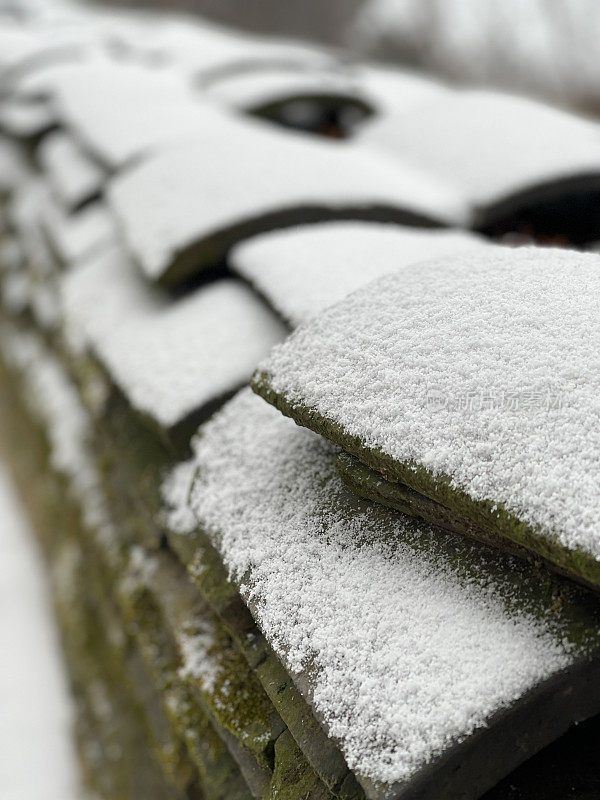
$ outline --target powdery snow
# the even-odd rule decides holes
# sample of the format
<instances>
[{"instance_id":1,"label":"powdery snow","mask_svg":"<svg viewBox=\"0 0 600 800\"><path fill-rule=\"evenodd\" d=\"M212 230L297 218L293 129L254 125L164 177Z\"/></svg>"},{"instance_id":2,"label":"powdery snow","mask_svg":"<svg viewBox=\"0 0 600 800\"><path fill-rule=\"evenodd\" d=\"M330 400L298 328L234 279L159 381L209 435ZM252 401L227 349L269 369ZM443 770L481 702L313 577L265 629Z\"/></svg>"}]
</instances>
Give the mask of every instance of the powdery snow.
<instances>
[{"instance_id":1,"label":"powdery snow","mask_svg":"<svg viewBox=\"0 0 600 800\"><path fill-rule=\"evenodd\" d=\"M541 185L579 176L597 175L600 187L600 137L595 123L524 98L485 91L447 92L429 102L408 108L406 113L384 116L364 126L359 136L360 140L388 153L395 153L404 162L426 169L454 187L466 199L478 206L492 204L524 190Z\"/></svg>"},{"instance_id":2,"label":"powdery snow","mask_svg":"<svg viewBox=\"0 0 600 800\"><path fill-rule=\"evenodd\" d=\"M233 269L255 287L285 319L295 326L340 300L360 287L381 276L400 269L410 268L421 261L439 255L450 255L475 248L487 248L485 241L467 232L415 229L392 224L346 221L308 225L262 234L237 245L230 254L229 261Z\"/></svg>"},{"instance_id":3,"label":"powdery snow","mask_svg":"<svg viewBox=\"0 0 600 800\"><path fill-rule=\"evenodd\" d=\"M245 389L203 427L193 444L198 471L190 501L201 527L208 532L245 599L254 608L261 628L287 669L310 686L307 697L341 748L350 768L367 779L387 782L408 781L420 767L483 725L492 713L515 702L529 688L572 662L561 640L559 618L531 605L527 598L528 573L513 561L507 561L506 575L519 571L520 581L492 577L498 556L447 535L439 537L423 524L354 497L335 474L336 447L289 420ZM462 567L455 567L457 552L462 556Z\"/></svg>"},{"instance_id":4,"label":"powdery snow","mask_svg":"<svg viewBox=\"0 0 600 800\"><path fill-rule=\"evenodd\" d=\"M465 208L444 184L430 178L425 171L416 170L348 143L336 143L278 129L259 121L239 119L207 107L204 126L192 140L168 148L117 177L109 188L109 197L133 254L150 277L159 278L168 268L174 256L197 242L241 224L275 213L310 207L358 216L372 206L388 208L390 215L408 211L435 220L464 220Z\"/></svg>"},{"instance_id":5,"label":"powdery snow","mask_svg":"<svg viewBox=\"0 0 600 800\"><path fill-rule=\"evenodd\" d=\"M519 518L555 536L568 549L581 549L600 559L600 358L600 257L562 250L489 248L488 255L478 251L453 258L433 260L416 270L403 270L370 284L299 330L260 366L272 376L272 387L295 403L309 406L360 438L366 448L378 448L400 462L413 460L437 475L447 475L473 498L502 503Z\"/></svg>"},{"instance_id":6,"label":"powdery snow","mask_svg":"<svg viewBox=\"0 0 600 800\"><path fill-rule=\"evenodd\" d=\"M283 327L245 285L231 280L222 280L198 289L175 301L144 282L121 251L111 248L88 260L65 276L63 284L64 307L70 326L74 325L120 387L134 408L148 414L160 424L170 428L192 412L245 384L258 361L285 335Z\"/></svg>"}]
</instances>

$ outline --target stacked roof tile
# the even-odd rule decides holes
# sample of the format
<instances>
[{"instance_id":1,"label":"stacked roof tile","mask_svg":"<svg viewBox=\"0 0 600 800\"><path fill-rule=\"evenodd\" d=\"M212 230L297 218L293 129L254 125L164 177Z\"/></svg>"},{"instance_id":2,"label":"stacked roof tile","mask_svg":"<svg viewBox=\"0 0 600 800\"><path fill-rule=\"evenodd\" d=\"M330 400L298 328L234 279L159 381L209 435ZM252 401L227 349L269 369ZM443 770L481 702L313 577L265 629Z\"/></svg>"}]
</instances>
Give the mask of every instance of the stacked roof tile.
<instances>
[{"instance_id":1,"label":"stacked roof tile","mask_svg":"<svg viewBox=\"0 0 600 800\"><path fill-rule=\"evenodd\" d=\"M3 211L0 256L0 438L3 456L12 465L46 555L78 714L76 731L85 781L101 798L231 800L440 800L560 796L561 787L599 787L593 753L558 742L551 763L535 753L600 711L600 581L597 508L597 256L569 250L511 249L497 239L551 237L586 245L600 238L600 153L594 124L500 94L471 95L401 71L344 62L338 54L288 42L268 42L177 18L64 8L56 19L36 14L0 27L0 184ZM586 211L585 225L572 213L573 203Z\"/></svg>"}]
</instances>

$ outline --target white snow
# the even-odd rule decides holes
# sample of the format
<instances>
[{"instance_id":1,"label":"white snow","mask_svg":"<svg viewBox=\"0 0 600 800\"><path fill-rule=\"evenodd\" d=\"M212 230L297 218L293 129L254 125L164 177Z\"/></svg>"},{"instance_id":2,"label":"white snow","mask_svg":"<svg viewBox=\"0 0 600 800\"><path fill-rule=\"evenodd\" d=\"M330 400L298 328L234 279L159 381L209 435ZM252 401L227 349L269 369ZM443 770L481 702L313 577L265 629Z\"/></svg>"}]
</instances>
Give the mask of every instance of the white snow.
<instances>
[{"instance_id":1,"label":"white snow","mask_svg":"<svg viewBox=\"0 0 600 800\"><path fill-rule=\"evenodd\" d=\"M39 164L54 195L67 211L71 211L100 193L106 178L105 172L90 158L81 149L71 136L61 131L57 131L46 136L38 148Z\"/></svg>"},{"instance_id":2,"label":"white snow","mask_svg":"<svg viewBox=\"0 0 600 800\"><path fill-rule=\"evenodd\" d=\"M224 669L215 638L215 626L206 606L180 564L165 554L147 551L140 547L132 549L130 569L125 580L132 585L132 591L139 584L153 594L159 604L166 623L175 641L181 658L180 675L185 678L192 677L200 686L202 691L212 693Z\"/></svg>"},{"instance_id":3,"label":"white snow","mask_svg":"<svg viewBox=\"0 0 600 800\"><path fill-rule=\"evenodd\" d=\"M24 71L37 65L69 57L72 52L77 49L78 44L69 31L61 28L47 28L43 26L27 25L17 22L9 23L5 21L0 28L0 67L3 72L4 81L11 77L12 73L20 70Z\"/></svg>"},{"instance_id":4,"label":"white snow","mask_svg":"<svg viewBox=\"0 0 600 800\"><path fill-rule=\"evenodd\" d=\"M25 390L25 401L29 411L45 429L50 448L51 465L68 479L70 488L82 508L85 522L104 535L114 535L103 493L100 489L100 477L89 448L92 432L88 414L83 405L77 390L68 377L60 361L47 348L39 336L32 332L24 332L5 322L0 330L0 344L3 357L8 365L20 374Z\"/></svg>"},{"instance_id":5,"label":"white snow","mask_svg":"<svg viewBox=\"0 0 600 800\"><path fill-rule=\"evenodd\" d=\"M181 76L169 70L141 65L134 62L96 59L83 64L75 64L54 76L54 95L58 110L71 132L103 164L114 169L162 143L202 129L205 114L204 107Z\"/></svg>"},{"instance_id":6,"label":"white snow","mask_svg":"<svg viewBox=\"0 0 600 800\"><path fill-rule=\"evenodd\" d=\"M409 210L430 219L464 221L466 212L463 205L444 183L432 179L425 170L416 170L348 143L336 143L278 129L259 121L238 119L207 107L204 126L192 140L170 147L115 178L109 188L109 197L132 252L150 278L158 278L167 270L174 256L196 242L215 236L237 225L274 213L312 207L358 216L372 206L385 207L391 214Z\"/></svg>"},{"instance_id":7,"label":"white snow","mask_svg":"<svg viewBox=\"0 0 600 800\"><path fill-rule=\"evenodd\" d=\"M194 457L189 459L174 466L165 478L162 489L164 496L168 498L169 508L165 510L165 517L170 528L181 534L191 534L196 526L196 519L189 504L189 498L196 470L196 465Z\"/></svg>"},{"instance_id":8,"label":"white snow","mask_svg":"<svg viewBox=\"0 0 600 800\"><path fill-rule=\"evenodd\" d=\"M390 65L359 64L353 72L356 82L363 90L365 99L374 107L375 114L374 119L397 112L404 113L409 109L422 103L428 103L435 102L450 90L441 83L416 72Z\"/></svg>"},{"instance_id":9,"label":"white snow","mask_svg":"<svg viewBox=\"0 0 600 800\"><path fill-rule=\"evenodd\" d=\"M69 216L61 209L55 205L49 205L42 210L41 224L52 248L63 265L70 266L83 259L94 254L98 250L115 242L117 238L117 233L114 220L104 204L100 201L95 201L79 211L75 214Z\"/></svg>"},{"instance_id":10,"label":"white snow","mask_svg":"<svg viewBox=\"0 0 600 800\"><path fill-rule=\"evenodd\" d=\"M350 768L361 776L386 782L408 781L419 768L486 723L493 711L513 705L526 690L569 664L557 617L534 607L527 597L527 572L517 581L492 577L497 555L449 536L442 537L406 517L353 497L336 476L334 464L337 451L331 444L287 419L245 389L203 427L193 443L198 470L190 503L201 527L208 532L245 599L254 609L263 632L288 670L308 688L306 696L339 744ZM457 551L470 566L455 568ZM506 576L521 567L507 561Z\"/></svg>"},{"instance_id":11,"label":"white snow","mask_svg":"<svg viewBox=\"0 0 600 800\"><path fill-rule=\"evenodd\" d=\"M403 162L428 171L455 188L465 199L477 206L493 204L521 191L581 176L597 175L600 186L600 138L597 125L590 121L531 100L495 92L465 91L447 93L427 103L409 107L404 114L397 113L382 117L364 126L357 138L383 152L396 154Z\"/></svg>"},{"instance_id":12,"label":"white snow","mask_svg":"<svg viewBox=\"0 0 600 800\"><path fill-rule=\"evenodd\" d=\"M51 456L52 466L71 480L82 491L92 480L89 476L90 469L84 447L90 435L88 419L79 401L75 387L69 383L58 360L46 350L36 334L20 332L5 323L2 329L2 353L8 364L22 376L26 389L26 401L33 416L41 421L46 429L51 446Z\"/></svg>"},{"instance_id":13,"label":"white snow","mask_svg":"<svg viewBox=\"0 0 600 800\"><path fill-rule=\"evenodd\" d=\"M111 377L122 390L134 408L149 415L161 425L172 427L192 412L245 384L258 362L285 333L283 327L269 310L242 284L229 279L217 281L175 300L148 286L122 252L111 247L65 275L63 283L63 301L68 322L82 333L83 339L103 363Z\"/></svg>"},{"instance_id":14,"label":"white snow","mask_svg":"<svg viewBox=\"0 0 600 800\"><path fill-rule=\"evenodd\" d=\"M272 387L292 401L313 408L359 438L366 448L379 449L399 462L413 461L437 475L444 475L475 499L501 503L519 518L570 549L580 549L600 559L600 361L600 256L561 250L492 248L446 259L438 258L413 270L402 270L367 286L299 329L260 366L272 376Z\"/></svg>"},{"instance_id":15,"label":"white snow","mask_svg":"<svg viewBox=\"0 0 600 800\"><path fill-rule=\"evenodd\" d=\"M69 693L54 622L44 568L33 540L34 535L5 468L0 466L0 647L2 654L0 665L0 782L3 796L12 800L77 800L81 797L77 761L70 733L74 709Z\"/></svg>"},{"instance_id":16,"label":"white snow","mask_svg":"<svg viewBox=\"0 0 600 800\"><path fill-rule=\"evenodd\" d=\"M24 138L33 137L52 127L56 122L56 116L52 108L46 102L40 101L34 102L16 99L6 99L0 105L0 126L4 132L17 138Z\"/></svg>"},{"instance_id":17,"label":"white snow","mask_svg":"<svg viewBox=\"0 0 600 800\"><path fill-rule=\"evenodd\" d=\"M9 227L20 243L24 257L24 267L33 274L44 275L52 271L52 261L47 244L41 229L41 218L50 204L49 190L46 182L39 178L27 175L19 183L11 197L6 210L6 216Z\"/></svg>"},{"instance_id":18,"label":"white snow","mask_svg":"<svg viewBox=\"0 0 600 800\"><path fill-rule=\"evenodd\" d=\"M0 195L10 194L27 176L28 171L24 155L20 147L10 138L0 135Z\"/></svg>"},{"instance_id":19,"label":"white snow","mask_svg":"<svg viewBox=\"0 0 600 800\"><path fill-rule=\"evenodd\" d=\"M372 280L394 271L410 267L436 255L450 255L475 248L488 248L486 242L472 234L460 231L428 230L405 227L399 225L371 222L342 221L301 226L259 235L237 245L230 254L229 261L233 269L257 289L283 317L294 326L298 325Z\"/></svg>"},{"instance_id":20,"label":"white snow","mask_svg":"<svg viewBox=\"0 0 600 800\"><path fill-rule=\"evenodd\" d=\"M334 56L325 49L305 43L252 35L229 29L209 22L172 17L165 20L137 42L138 51L147 53L178 69L184 74L203 82L223 74L241 73L264 65L325 66L333 62Z\"/></svg>"}]
</instances>

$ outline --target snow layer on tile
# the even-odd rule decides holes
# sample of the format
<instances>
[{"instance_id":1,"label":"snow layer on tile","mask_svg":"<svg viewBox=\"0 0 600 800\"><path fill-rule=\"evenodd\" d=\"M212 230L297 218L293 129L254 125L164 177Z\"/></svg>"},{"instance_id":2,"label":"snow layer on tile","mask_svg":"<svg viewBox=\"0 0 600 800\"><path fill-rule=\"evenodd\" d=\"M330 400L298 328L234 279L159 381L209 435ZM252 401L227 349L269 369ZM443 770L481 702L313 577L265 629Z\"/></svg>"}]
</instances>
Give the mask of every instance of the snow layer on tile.
<instances>
[{"instance_id":1,"label":"snow layer on tile","mask_svg":"<svg viewBox=\"0 0 600 800\"><path fill-rule=\"evenodd\" d=\"M286 68L279 65L273 65L224 75L217 80L212 81L206 88L208 96L228 106L245 110L260 109L271 105L291 102L301 98L314 98L323 102L339 99L354 101L362 101L361 94L348 72L329 70L313 70L298 68Z\"/></svg>"},{"instance_id":2,"label":"snow layer on tile","mask_svg":"<svg viewBox=\"0 0 600 800\"><path fill-rule=\"evenodd\" d=\"M29 102L8 99L0 105L0 128L8 134L17 138L24 138L33 137L52 127L57 122L55 113L45 102Z\"/></svg>"},{"instance_id":3,"label":"snow layer on tile","mask_svg":"<svg viewBox=\"0 0 600 800\"><path fill-rule=\"evenodd\" d=\"M73 210L100 193L105 181L105 173L79 146L69 135L61 131L47 135L40 145L38 151L39 164L55 197L62 203L66 210Z\"/></svg>"},{"instance_id":4,"label":"snow layer on tile","mask_svg":"<svg viewBox=\"0 0 600 800\"><path fill-rule=\"evenodd\" d=\"M89 451L89 444L92 433L89 417L83 406L76 388L71 382L59 360L47 350L40 337L33 333L21 331L6 322L0 330L0 346L3 358L9 366L21 375L25 391L25 401L29 410L45 429L50 448L51 465L67 478L72 492L82 506L84 521L103 535L112 535L113 531L103 494L100 488L100 478L94 460Z\"/></svg>"},{"instance_id":5,"label":"snow layer on tile","mask_svg":"<svg viewBox=\"0 0 600 800\"><path fill-rule=\"evenodd\" d=\"M237 119L215 109L206 109L204 125L193 139L168 148L115 178L109 187L109 198L134 256L151 279L157 279L167 270L175 255L197 242L240 224L269 214L306 207L315 207L357 214L373 206L390 208L391 212L408 211L436 220L464 220L466 211L463 204L445 184L433 179L423 170L417 170L347 143L335 143L274 128L259 121Z\"/></svg>"},{"instance_id":6,"label":"snow layer on tile","mask_svg":"<svg viewBox=\"0 0 600 800\"><path fill-rule=\"evenodd\" d=\"M63 265L70 266L83 259L94 254L97 250L108 246L116 241L117 235L116 227L113 219L106 207L100 200L90 204L75 214L69 216L61 209L54 205L48 205L42 212L41 225L51 247Z\"/></svg>"},{"instance_id":7,"label":"snow layer on tile","mask_svg":"<svg viewBox=\"0 0 600 800\"><path fill-rule=\"evenodd\" d=\"M287 321L296 326L371 281L393 271L413 267L421 261L440 255L452 255L469 249L490 247L483 240L467 232L417 229L391 224L371 222L342 221L301 226L262 234L237 245L228 257L232 268L254 286Z\"/></svg>"},{"instance_id":8,"label":"snow layer on tile","mask_svg":"<svg viewBox=\"0 0 600 800\"><path fill-rule=\"evenodd\" d=\"M130 584L130 591L135 591L138 586L143 586L157 597L168 628L174 639L181 658L180 675L185 678L190 677L196 680L203 692L213 693L224 668L216 639L214 622L204 602L195 590L189 578L180 565L161 554L149 552L140 547L133 547L131 554L129 572L125 580Z\"/></svg>"},{"instance_id":9,"label":"snow layer on tile","mask_svg":"<svg viewBox=\"0 0 600 800\"><path fill-rule=\"evenodd\" d=\"M202 126L204 114L203 107L183 78L172 71L126 61L110 60L98 57L90 59L86 63L65 65L47 75L45 80L38 78L38 83L53 95L59 114L73 135L103 164L114 169L164 141L184 135Z\"/></svg>"},{"instance_id":10,"label":"snow layer on tile","mask_svg":"<svg viewBox=\"0 0 600 800\"><path fill-rule=\"evenodd\" d=\"M366 99L373 106L376 113L375 120L381 115L391 114L395 112L404 113L410 108L420 104L434 102L450 91L443 84L412 71L391 66L362 64L352 72L357 83L363 91Z\"/></svg>"},{"instance_id":11,"label":"snow layer on tile","mask_svg":"<svg viewBox=\"0 0 600 800\"><path fill-rule=\"evenodd\" d=\"M330 443L286 418L245 389L203 427L193 443L198 470L190 502L201 526L208 532L273 648L293 676L308 676L308 699L332 736L337 740L350 768L361 776L388 783L408 781L419 768L486 723L492 713L515 702L526 690L570 663L560 631L527 600L527 574L517 583L491 577L496 553L444 537L406 517L354 498L336 475L334 464L337 451ZM470 565L465 571L454 567L457 551ZM507 560L507 575L520 567Z\"/></svg>"},{"instance_id":12,"label":"snow layer on tile","mask_svg":"<svg viewBox=\"0 0 600 800\"><path fill-rule=\"evenodd\" d=\"M7 219L9 226L20 243L24 254L26 269L39 274L46 274L52 271L52 259L41 229L41 218L51 203L48 186L42 179L27 175L19 185L13 195L7 208Z\"/></svg>"},{"instance_id":13,"label":"snow layer on tile","mask_svg":"<svg viewBox=\"0 0 600 800\"><path fill-rule=\"evenodd\" d=\"M167 474L163 483L162 490L164 497L168 499L168 506L164 510L165 519L170 530L182 534L191 534L197 526L197 522L189 502L190 495L196 472L196 462L194 457L178 464Z\"/></svg>"},{"instance_id":14,"label":"snow layer on tile","mask_svg":"<svg viewBox=\"0 0 600 800\"><path fill-rule=\"evenodd\" d=\"M66 380L63 369L57 360L47 352L35 334L21 333L6 325L2 328L3 338L3 356L12 367L22 374L27 390L27 400L35 416L42 421L47 429L52 449L52 464L55 469L75 480L79 480L88 469L82 451L81 443L85 441L90 433L88 419L77 398L76 391Z\"/></svg>"},{"instance_id":15,"label":"snow layer on tile","mask_svg":"<svg viewBox=\"0 0 600 800\"><path fill-rule=\"evenodd\" d=\"M134 408L149 415L161 425L171 427L193 412L244 384L258 362L285 333L283 327L245 285L231 280L222 280L198 289L180 299L172 300L146 283L121 251L113 248L102 252L66 275L63 284L65 312L71 324L77 328Z\"/></svg>"},{"instance_id":16,"label":"snow layer on tile","mask_svg":"<svg viewBox=\"0 0 600 800\"><path fill-rule=\"evenodd\" d=\"M192 21L184 18L171 17L155 28L140 44L140 50L144 49L174 66L184 74L196 77L201 81L222 74L247 71L263 64L273 64L303 66L324 66L333 62L334 57L327 49L306 43L253 35L231 30L209 22Z\"/></svg>"},{"instance_id":17,"label":"snow layer on tile","mask_svg":"<svg viewBox=\"0 0 600 800\"><path fill-rule=\"evenodd\" d=\"M600 559L600 428L598 424L600 387L600 256L548 249L506 250L492 247L487 256L480 251L422 264L418 270L403 270L372 283L295 332L262 366L272 377L273 389L335 421L370 448L378 448L399 462L413 461L437 475L445 475L474 499L498 502L528 524L545 530L568 549L580 549Z\"/></svg>"},{"instance_id":18,"label":"snow layer on tile","mask_svg":"<svg viewBox=\"0 0 600 800\"><path fill-rule=\"evenodd\" d=\"M417 167L426 168L453 186L474 204L483 206L502 200L508 196L539 185L579 176L598 175L600 186L600 138L595 123L524 98L485 91L448 92L429 103L411 107L403 114L384 116L364 126L359 137L362 141L388 153L392 153Z\"/></svg>"},{"instance_id":19,"label":"snow layer on tile","mask_svg":"<svg viewBox=\"0 0 600 800\"><path fill-rule=\"evenodd\" d=\"M105 64L107 55L100 49L92 47L86 49L85 53L73 54L72 58L36 65L36 68L14 77L10 83L10 99L18 103L47 103L53 100L54 93L63 76L71 74L77 68L99 59Z\"/></svg>"},{"instance_id":20,"label":"snow layer on tile","mask_svg":"<svg viewBox=\"0 0 600 800\"><path fill-rule=\"evenodd\" d=\"M44 26L28 25L17 22L9 23L5 21L0 30L0 69L3 73L4 81L9 77L11 72L21 69L26 69L38 63L42 63L67 57L77 48L77 44L68 32L57 28L50 29Z\"/></svg>"},{"instance_id":21,"label":"snow layer on tile","mask_svg":"<svg viewBox=\"0 0 600 800\"><path fill-rule=\"evenodd\" d=\"M28 171L24 155L19 145L7 137L0 135L0 195L10 194L26 178Z\"/></svg>"},{"instance_id":22,"label":"snow layer on tile","mask_svg":"<svg viewBox=\"0 0 600 800\"><path fill-rule=\"evenodd\" d=\"M3 644L0 665L0 706L2 710L0 721L0 783L4 796L18 800L31 800L42 797L46 800L78 800L81 796L77 760L71 737L71 729L74 713L54 622L43 563L34 543L34 535L23 508L4 466L0 470L0 640Z\"/></svg>"}]
</instances>

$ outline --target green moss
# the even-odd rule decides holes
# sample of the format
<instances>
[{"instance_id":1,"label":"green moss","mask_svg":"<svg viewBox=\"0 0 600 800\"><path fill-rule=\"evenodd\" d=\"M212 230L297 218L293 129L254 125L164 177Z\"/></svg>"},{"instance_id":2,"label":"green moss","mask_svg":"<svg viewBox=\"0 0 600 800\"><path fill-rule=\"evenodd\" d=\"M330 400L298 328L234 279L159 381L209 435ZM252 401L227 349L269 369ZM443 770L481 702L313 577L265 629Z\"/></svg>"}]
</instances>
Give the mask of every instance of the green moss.
<instances>
[{"instance_id":1,"label":"green moss","mask_svg":"<svg viewBox=\"0 0 600 800\"><path fill-rule=\"evenodd\" d=\"M300 749L289 731L285 731L278 739L275 745L276 759L276 767L269 793L264 800L327 800L331 795L312 768L308 765Z\"/></svg>"},{"instance_id":2,"label":"green moss","mask_svg":"<svg viewBox=\"0 0 600 800\"><path fill-rule=\"evenodd\" d=\"M256 678L220 623L210 610L179 563L167 553L163 552L152 557L151 576L147 582L141 581L136 586L135 579L124 580L123 584L128 590L129 603L135 597L131 618L141 631L151 630L156 639L159 630L164 632L163 640L160 644L160 652L170 652L169 667L171 676L182 674L218 726L225 729L247 750L252 754L261 770L272 770L273 743L283 728L283 724ZM182 648L186 641L191 642L197 634L202 635L212 678L211 685L187 671ZM206 639L206 631L210 631L210 643Z\"/></svg>"},{"instance_id":3,"label":"green moss","mask_svg":"<svg viewBox=\"0 0 600 800\"><path fill-rule=\"evenodd\" d=\"M292 680L258 628L234 585L227 578L227 574L217 553L204 533L199 529L190 534L180 535L167 530L167 537L171 546L188 568L194 582L200 589L205 600L220 619L259 680L266 694L288 728L310 764L322 781L334 795L345 798L361 798L363 794L354 777L349 771L341 753L332 740L327 736Z\"/></svg>"},{"instance_id":4,"label":"green moss","mask_svg":"<svg viewBox=\"0 0 600 800\"><path fill-rule=\"evenodd\" d=\"M268 373L256 373L251 381L254 391L300 425L308 428L332 441L392 484L402 484L400 494L407 488L445 507L449 513L447 518L458 524L462 533L474 535L479 531L479 538L519 554L527 551L548 564L551 568L576 580L591 588L600 590L600 562L581 550L566 548L551 531L547 531L527 525L504 506L491 500L476 501L463 490L454 487L450 477L434 474L415 462L398 462L378 448L367 447L358 436L349 435L341 425L323 416L316 410L291 401L284 394L273 391Z\"/></svg>"},{"instance_id":5,"label":"green moss","mask_svg":"<svg viewBox=\"0 0 600 800\"><path fill-rule=\"evenodd\" d=\"M58 568L51 571L54 576L54 592L66 653L79 710L92 720L96 736L81 753L89 757L95 753L90 766L94 766L99 787L106 798L187 797L194 787L195 771L178 762L177 778L158 767L164 767L163 754L158 751L154 726L147 716L148 707L132 697L140 690L139 674L129 672L130 652L125 637L117 648L114 644L114 627L119 624L106 613L99 613L99 605L90 594L90 571L84 555L75 542L67 541L53 554ZM169 755L173 758L179 748L171 744ZM149 758L153 751L160 756L155 762Z\"/></svg>"},{"instance_id":6,"label":"green moss","mask_svg":"<svg viewBox=\"0 0 600 800\"><path fill-rule=\"evenodd\" d=\"M153 749L161 766L160 772L146 770L149 775L169 774L171 787L177 797L192 784L196 764L206 797L241 800L250 800L248 789L228 751L196 706L195 713L188 711L176 720L181 724L173 736L175 717L169 718L163 707L174 708L173 690L167 690L160 700L148 681L148 673L136 656L131 641L116 618L117 612L107 610L115 581L119 579L126 562L124 547L120 561L115 561L109 541L82 527L79 509L67 499L69 495L67 482L51 469L49 449L43 428L30 418L20 395L19 377L6 372L0 375L3 385L0 413L0 429L5 456L9 445L20 487L26 496L28 509L38 524L52 568L55 603L63 634L63 645L68 656L73 686L82 699L91 685L100 685L100 678L124 693L126 685L137 698L138 727L144 731L144 750L146 758ZM108 785L107 778L102 784L104 795L110 798L154 797L154 793L136 794L131 787L122 791ZM89 746L80 748L88 754L95 749L100 773L105 766L107 776L115 770L107 763L103 764L104 752L101 746L94 747L88 742ZM192 761L184 754L183 741L187 744ZM177 710L181 710L184 704L180 695ZM123 752L130 753L123 744Z\"/></svg>"}]
</instances>

